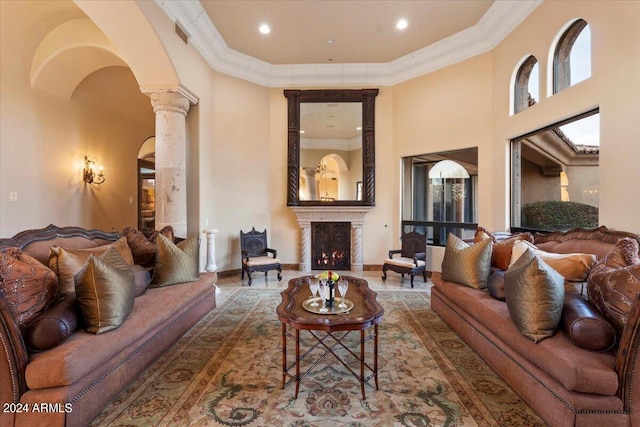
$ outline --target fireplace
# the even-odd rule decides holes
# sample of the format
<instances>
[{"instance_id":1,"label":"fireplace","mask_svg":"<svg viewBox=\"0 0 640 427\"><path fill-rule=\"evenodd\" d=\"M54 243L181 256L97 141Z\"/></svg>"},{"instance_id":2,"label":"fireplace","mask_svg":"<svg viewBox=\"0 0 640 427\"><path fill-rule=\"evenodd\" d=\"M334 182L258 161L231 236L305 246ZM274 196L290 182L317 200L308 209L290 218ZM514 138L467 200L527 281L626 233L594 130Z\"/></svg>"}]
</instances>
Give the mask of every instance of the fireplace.
<instances>
[{"instance_id":1,"label":"fireplace","mask_svg":"<svg viewBox=\"0 0 640 427\"><path fill-rule=\"evenodd\" d=\"M292 208L293 212L295 213L300 230L300 254L299 271L308 271L312 270L311 254L312 250L311 237L311 223L334 223L338 222L350 224L350 232L349 239L345 238L345 242L349 242L350 246L349 255L350 253L350 271L363 271L363 232L364 217L372 208L368 206L298 206Z\"/></svg>"},{"instance_id":2,"label":"fireplace","mask_svg":"<svg viewBox=\"0 0 640 427\"><path fill-rule=\"evenodd\" d=\"M350 222L311 222L311 268L314 270L350 270L350 250L351 244L350 240L351 226Z\"/></svg>"}]
</instances>

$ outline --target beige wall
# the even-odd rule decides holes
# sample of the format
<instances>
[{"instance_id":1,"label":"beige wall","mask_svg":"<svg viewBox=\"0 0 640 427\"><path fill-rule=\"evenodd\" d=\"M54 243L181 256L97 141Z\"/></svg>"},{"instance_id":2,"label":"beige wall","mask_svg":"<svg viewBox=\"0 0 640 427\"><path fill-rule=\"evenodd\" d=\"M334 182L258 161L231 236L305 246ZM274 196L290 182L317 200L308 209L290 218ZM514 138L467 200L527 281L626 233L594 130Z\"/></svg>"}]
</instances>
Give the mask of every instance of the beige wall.
<instances>
[{"instance_id":1,"label":"beige wall","mask_svg":"<svg viewBox=\"0 0 640 427\"><path fill-rule=\"evenodd\" d=\"M481 222L494 230L508 227L509 210L508 187L508 142L511 138L600 106L600 169L599 202L600 224L619 229L640 233L640 199L629 196L627 183L640 181L637 144L638 122L640 115L640 87L637 83L637 77L640 73L640 28L637 24L640 13L640 1L559 1L543 3L492 52L494 66L493 79L493 129L490 168L481 167L480 176L489 178L493 192L490 202L493 207L493 218L481 217ZM547 94L549 51L559 32L571 21L578 18L585 19L591 27L592 41L592 77L553 96ZM541 96L538 104L514 116L509 115L509 80L518 61L529 53L535 55L539 60Z\"/></svg>"},{"instance_id":2,"label":"beige wall","mask_svg":"<svg viewBox=\"0 0 640 427\"><path fill-rule=\"evenodd\" d=\"M601 118L600 193L601 224L640 233L638 198L629 197L627 183L640 181L637 157L630 155L637 140L637 120L640 110L640 87L635 81L640 73L640 29L636 22L640 12L640 2L545 2L493 51L393 87L381 87L376 103L376 206L367 214L363 232L364 264L380 264L388 250L399 246L400 227L401 157L419 154L479 146L479 223L497 231L509 227L509 139L599 105ZM33 22L21 22L11 13L19 2L2 2L2 50L0 196L0 235L7 236L21 230L55 222L107 228L131 221L129 206L121 204L134 184L124 159L130 148L134 159L140 144L149 134L147 113L132 112L128 123L119 112L89 104L102 96L97 92L103 80L111 91L119 81L129 96L138 100L139 91L118 72L97 73L81 85L70 103L62 102L32 91L28 84L28 63L42 31L19 32L26 45L17 49L6 36ZM218 228L216 261L220 271L240 268L239 230L268 228L271 243L285 264L299 263L299 233L295 217L286 205L287 107L281 88L266 88L212 71L191 45L184 45L173 32L173 25L154 2L142 2L138 5L152 24L182 83L200 99L187 115L188 149L188 234L200 233L204 227ZM544 96L548 50L560 29L575 18L584 17L592 27L594 68L592 78L553 97ZM535 54L540 62L542 96L539 104L517 115L509 115L510 82L516 64L526 55ZM69 170L69 164L88 153L105 164L108 181L103 187L84 192L77 171ZM442 251L434 249L430 269L439 269ZM18 204L7 203L9 190L19 192Z\"/></svg>"},{"instance_id":3,"label":"beige wall","mask_svg":"<svg viewBox=\"0 0 640 427\"><path fill-rule=\"evenodd\" d=\"M37 228L53 223L57 225L75 225L120 231L124 225L136 224L136 154L144 139L153 134L154 118L148 98L140 93L129 69L122 67L108 67L91 74L77 87L70 100L60 99L41 90L31 88L29 78L33 55L42 38L58 24L57 19L68 17L82 17L82 13L70 2L53 2L40 5L33 2L3 2L1 6L0 66L1 70L0 117L0 236L8 237L27 228ZM82 181L83 158L85 154L103 166L107 181L103 186L85 185ZM18 202L9 202L9 192L18 192ZM48 8L66 4L53 15ZM129 197L134 197L134 203L129 205Z\"/></svg>"}]
</instances>

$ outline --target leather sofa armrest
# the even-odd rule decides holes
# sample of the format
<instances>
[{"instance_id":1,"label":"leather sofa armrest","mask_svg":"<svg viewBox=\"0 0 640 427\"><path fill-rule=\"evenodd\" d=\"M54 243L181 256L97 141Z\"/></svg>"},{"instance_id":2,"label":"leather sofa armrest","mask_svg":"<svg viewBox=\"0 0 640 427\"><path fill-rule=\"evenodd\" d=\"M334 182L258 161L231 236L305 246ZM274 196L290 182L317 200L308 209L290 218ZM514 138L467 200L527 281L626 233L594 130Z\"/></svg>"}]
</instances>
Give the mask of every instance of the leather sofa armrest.
<instances>
[{"instance_id":1,"label":"leather sofa armrest","mask_svg":"<svg viewBox=\"0 0 640 427\"><path fill-rule=\"evenodd\" d=\"M618 350L616 355L615 368L618 375L619 381L618 395L623 402L625 411L635 412L640 411L640 381L634 379L633 377L640 369L640 292L636 296L631 309L627 323L620 338Z\"/></svg>"},{"instance_id":2,"label":"leather sofa armrest","mask_svg":"<svg viewBox=\"0 0 640 427\"><path fill-rule=\"evenodd\" d=\"M20 401L21 395L26 391L25 372L28 360L28 356L24 342L19 328L8 302L0 289L0 345L2 346L0 358L0 402L6 403L11 402L15 403Z\"/></svg>"}]
</instances>

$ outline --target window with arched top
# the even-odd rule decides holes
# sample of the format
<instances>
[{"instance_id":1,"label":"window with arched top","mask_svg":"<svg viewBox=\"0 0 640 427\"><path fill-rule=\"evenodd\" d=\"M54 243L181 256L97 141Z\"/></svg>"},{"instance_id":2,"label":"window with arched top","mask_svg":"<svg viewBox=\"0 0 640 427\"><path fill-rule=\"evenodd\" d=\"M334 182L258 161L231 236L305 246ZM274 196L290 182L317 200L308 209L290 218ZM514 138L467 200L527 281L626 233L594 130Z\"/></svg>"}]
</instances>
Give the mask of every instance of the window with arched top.
<instances>
[{"instance_id":1,"label":"window with arched top","mask_svg":"<svg viewBox=\"0 0 640 427\"><path fill-rule=\"evenodd\" d=\"M534 55L530 55L522 64L516 73L514 85L514 113L521 111L536 103L539 98L539 79L538 62Z\"/></svg>"},{"instance_id":2,"label":"window with arched top","mask_svg":"<svg viewBox=\"0 0 640 427\"><path fill-rule=\"evenodd\" d=\"M557 93L566 88L576 84L590 77L591 75L591 38L590 29L588 23L582 19L578 19L570 25L560 37L555 47L553 62L553 94Z\"/></svg>"}]
</instances>

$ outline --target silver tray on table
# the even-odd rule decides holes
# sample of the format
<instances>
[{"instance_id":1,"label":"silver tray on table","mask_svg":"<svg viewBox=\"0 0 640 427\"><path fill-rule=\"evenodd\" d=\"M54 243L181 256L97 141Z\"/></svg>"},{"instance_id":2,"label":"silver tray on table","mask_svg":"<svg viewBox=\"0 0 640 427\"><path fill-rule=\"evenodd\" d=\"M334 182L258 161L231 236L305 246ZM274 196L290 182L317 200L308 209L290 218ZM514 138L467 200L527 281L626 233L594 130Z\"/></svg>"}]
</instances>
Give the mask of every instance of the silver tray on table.
<instances>
[{"instance_id":1,"label":"silver tray on table","mask_svg":"<svg viewBox=\"0 0 640 427\"><path fill-rule=\"evenodd\" d=\"M350 311L354 306L353 302L347 298L337 297L334 298L334 307L325 307L329 310L325 312L319 311L322 307L322 301L320 297L313 297L306 300L302 303L303 308L308 311L317 314L342 314ZM344 300L346 307L341 307L337 306ZM318 306L310 306L314 301L318 303Z\"/></svg>"}]
</instances>

